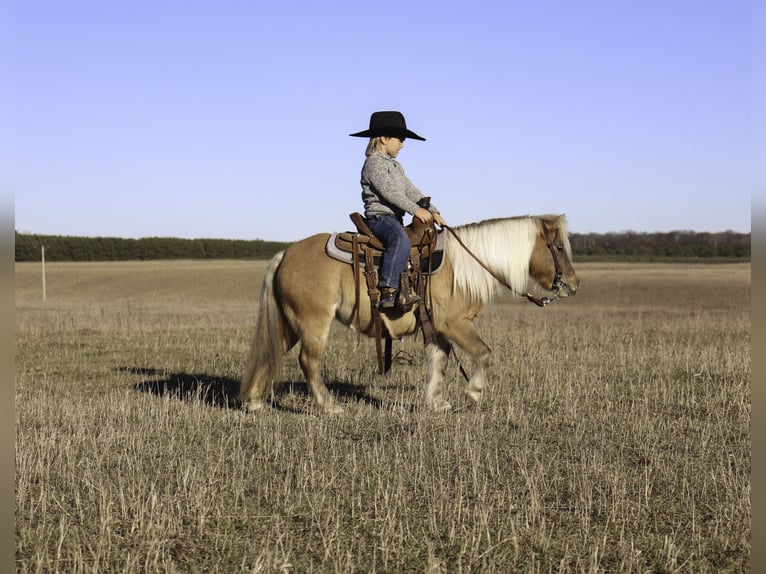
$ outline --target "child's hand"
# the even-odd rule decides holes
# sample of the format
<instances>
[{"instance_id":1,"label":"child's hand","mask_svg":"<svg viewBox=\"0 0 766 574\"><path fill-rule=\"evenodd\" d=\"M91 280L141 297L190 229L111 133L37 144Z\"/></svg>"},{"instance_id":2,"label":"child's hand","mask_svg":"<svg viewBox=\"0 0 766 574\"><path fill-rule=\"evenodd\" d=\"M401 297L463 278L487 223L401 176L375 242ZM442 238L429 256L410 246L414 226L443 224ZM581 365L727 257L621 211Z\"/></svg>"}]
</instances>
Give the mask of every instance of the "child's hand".
<instances>
[{"instance_id":1,"label":"child's hand","mask_svg":"<svg viewBox=\"0 0 766 574\"><path fill-rule=\"evenodd\" d=\"M422 223L426 224L430 222L433 218L433 214L429 211L419 206L414 213L413 217Z\"/></svg>"},{"instance_id":2,"label":"child's hand","mask_svg":"<svg viewBox=\"0 0 766 574\"><path fill-rule=\"evenodd\" d=\"M447 226L446 222L439 213L435 213L431 215L433 215L433 219L435 223L442 227Z\"/></svg>"}]
</instances>

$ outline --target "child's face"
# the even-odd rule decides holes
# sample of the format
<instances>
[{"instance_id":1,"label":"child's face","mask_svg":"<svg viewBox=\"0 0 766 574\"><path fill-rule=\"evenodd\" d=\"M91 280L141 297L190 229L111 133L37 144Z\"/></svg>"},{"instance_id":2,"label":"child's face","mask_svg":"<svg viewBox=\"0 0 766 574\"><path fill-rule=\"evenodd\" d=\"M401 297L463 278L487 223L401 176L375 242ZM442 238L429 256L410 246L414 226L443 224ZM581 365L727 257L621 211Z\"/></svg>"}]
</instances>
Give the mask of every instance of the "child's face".
<instances>
[{"instance_id":1,"label":"child's face","mask_svg":"<svg viewBox=\"0 0 766 574\"><path fill-rule=\"evenodd\" d=\"M385 152L392 157L395 158L404 145L403 140L395 137L382 136L381 140L383 144Z\"/></svg>"}]
</instances>

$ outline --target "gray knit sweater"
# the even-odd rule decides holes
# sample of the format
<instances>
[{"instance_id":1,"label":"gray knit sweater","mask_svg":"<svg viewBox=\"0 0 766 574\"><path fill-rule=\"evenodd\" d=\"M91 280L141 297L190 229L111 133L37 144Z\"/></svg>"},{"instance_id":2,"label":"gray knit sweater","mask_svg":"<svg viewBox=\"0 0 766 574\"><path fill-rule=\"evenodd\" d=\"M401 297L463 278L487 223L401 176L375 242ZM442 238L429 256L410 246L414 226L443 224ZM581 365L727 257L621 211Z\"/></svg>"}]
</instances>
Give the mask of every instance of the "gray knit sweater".
<instances>
[{"instance_id":1,"label":"gray knit sweater","mask_svg":"<svg viewBox=\"0 0 766 574\"><path fill-rule=\"evenodd\" d=\"M386 153L380 152L367 157L364 163L361 174L362 197L366 218L378 217L385 215L392 215L401 219L405 213L414 214L418 206L416 202L425 196L406 176L400 163ZM433 214L439 211L431 204L430 210Z\"/></svg>"}]
</instances>

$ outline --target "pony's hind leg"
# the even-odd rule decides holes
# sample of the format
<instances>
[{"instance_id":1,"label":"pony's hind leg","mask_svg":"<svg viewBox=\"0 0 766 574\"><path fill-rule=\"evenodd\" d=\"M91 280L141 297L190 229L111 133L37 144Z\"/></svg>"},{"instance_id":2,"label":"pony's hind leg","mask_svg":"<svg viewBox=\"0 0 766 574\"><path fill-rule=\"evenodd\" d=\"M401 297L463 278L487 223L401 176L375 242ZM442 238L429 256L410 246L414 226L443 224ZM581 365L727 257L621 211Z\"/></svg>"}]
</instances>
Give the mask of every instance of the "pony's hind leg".
<instances>
[{"instance_id":1,"label":"pony's hind leg","mask_svg":"<svg viewBox=\"0 0 766 574\"><path fill-rule=\"evenodd\" d=\"M333 319L333 306L326 301L322 301L315 291L312 296L296 297L295 301L299 301L305 305L302 318L297 312L297 305L293 304L288 307L287 314L290 319L296 326L300 342L299 361L300 366L317 408L325 413L334 414L342 412L342 408L336 404L325 384L323 379L322 370L326 347ZM328 288L317 292L321 294L329 293Z\"/></svg>"},{"instance_id":2,"label":"pony's hind leg","mask_svg":"<svg viewBox=\"0 0 766 574\"><path fill-rule=\"evenodd\" d=\"M329 323L327 327L312 335L305 335L301 340L299 359L300 365L317 407L324 412L330 414L337 414L343 411L342 407L336 403L325 384L321 372L325 348L329 332Z\"/></svg>"},{"instance_id":3,"label":"pony's hind leg","mask_svg":"<svg viewBox=\"0 0 766 574\"><path fill-rule=\"evenodd\" d=\"M243 407L248 410L254 412L263 409L266 404L268 385L268 376L263 367L253 364L248 367L240 385L239 399Z\"/></svg>"},{"instance_id":4,"label":"pony's hind leg","mask_svg":"<svg viewBox=\"0 0 766 574\"><path fill-rule=\"evenodd\" d=\"M260 411L271 398L273 381L281 372L281 364L285 355L296 343L297 339L287 326L283 325L279 333L269 332L261 332L261 324L253 338L247 360L244 374L240 384L239 399L245 409L252 411Z\"/></svg>"},{"instance_id":5,"label":"pony's hind leg","mask_svg":"<svg viewBox=\"0 0 766 574\"><path fill-rule=\"evenodd\" d=\"M258 342L254 340L246 365L246 369L240 385L239 400L244 408L253 412L262 410L271 399L273 380L280 373L279 364L287 350L293 346L294 341L288 342L283 349L279 350L276 356L266 358L258 352Z\"/></svg>"}]
</instances>

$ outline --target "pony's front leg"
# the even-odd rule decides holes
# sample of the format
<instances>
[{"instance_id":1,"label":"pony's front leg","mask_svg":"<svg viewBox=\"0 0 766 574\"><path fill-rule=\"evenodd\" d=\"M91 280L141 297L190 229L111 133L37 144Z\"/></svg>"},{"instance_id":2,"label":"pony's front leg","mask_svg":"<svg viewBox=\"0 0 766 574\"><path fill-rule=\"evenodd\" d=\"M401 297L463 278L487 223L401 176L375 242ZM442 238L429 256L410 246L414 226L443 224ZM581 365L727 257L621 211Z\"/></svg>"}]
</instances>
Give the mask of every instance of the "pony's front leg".
<instances>
[{"instance_id":1,"label":"pony's front leg","mask_svg":"<svg viewBox=\"0 0 766 574\"><path fill-rule=\"evenodd\" d=\"M443 386L447 363L450 350L450 342L442 335L437 333L435 341L428 346L428 381L426 387L426 402L429 408L434 411L442 412L451 410L451 404L443 397Z\"/></svg>"},{"instance_id":2,"label":"pony's front leg","mask_svg":"<svg viewBox=\"0 0 766 574\"><path fill-rule=\"evenodd\" d=\"M475 361L475 368L470 378L467 386L465 390L466 395L476 403L480 401L486 383L485 374L490 365L491 354L488 352L477 357Z\"/></svg>"},{"instance_id":3,"label":"pony's front leg","mask_svg":"<svg viewBox=\"0 0 766 574\"><path fill-rule=\"evenodd\" d=\"M486 383L485 374L491 363L491 351L478 334L472 321L467 318L455 324L448 334L450 339L471 355L474 363L474 368L465 391L466 395L477 404L480 400Z\"/></svg>"}]
</instances>

